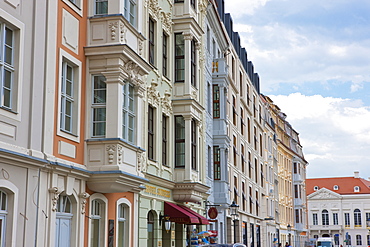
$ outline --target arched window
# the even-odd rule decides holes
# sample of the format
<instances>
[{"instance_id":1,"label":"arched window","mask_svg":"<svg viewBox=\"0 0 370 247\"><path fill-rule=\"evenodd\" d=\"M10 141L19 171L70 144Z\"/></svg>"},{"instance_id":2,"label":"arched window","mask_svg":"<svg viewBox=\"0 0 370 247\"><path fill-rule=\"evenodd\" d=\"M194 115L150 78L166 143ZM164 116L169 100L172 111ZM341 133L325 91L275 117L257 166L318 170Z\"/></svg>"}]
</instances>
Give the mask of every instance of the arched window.
<instances>
[{"instance_id":1,"label":"arched window","mask_svg":"<svg viewBox=\"0 0 370 247\"><path fill-rule=\"evenodd\" d=\"M90 226L90 245L91 247L95 247L104 246L105 242L105 202L100 199L95 199L91 201L91 206L90 217L91 221Z\"/></svg>"},{"instance_id":2,"label":"arched window","mask_svg":"<svg viewBox=\"0 0 370 247\"><path fill-rule=\"evenodd\" d=\"M362 240L361 235L356 235L356 245L361 246L362 244Z\"/></svg>"},{"instance_id":3,"label":"arched window","mask_svg":"<svg viewBox=\"0 0 370 247\"><path fill-rule=\"evenodd\" d=\"M329 225L329 215L327 210L325 208L322 212L322 225Z\"/></svg>"},{"instance_id":4,"label":"arched window","mask_svg":"<svg viewBox=\"0 0 370 247\"><path fill-rule=\"evenodd\" d=\"M126 199L121 199L118 201L117 210L117 246L120 247L127 247L129 246L129 242L130 236L129 237L130 229L130 202Z\"/></svg>"},{"instance_id":5,"label":"arched window","mask_svg":"<svg viewBox=\"0 0 370 247\"><path fill-rule=\"evenodd\" d=\"M361 221L361 211L359 209L355 209L354 212L354 223L355 227L360 227L362 226Z\"/></svg>"},{"instance_id":6,"label":"arched window","mask_svg":"<svg viewBox=\"0 0 370 247\"><path fill-rule=\"evenodd\" d=\"M355 186L354 188L354 192L360 192L360 187L359 186Z\"/></svg>"},{"instance_id":7,"label":"arched window","mask_svg":"<svg viewBox=\"0 0 370 247\"><path fill-rule=\"evenodd\" d=\"M66 195L60 195L58 200L57 202L57 206L56 211L57 209L56 218L56 233L55 237L56 243L55 247L64 246L71 246L71 240L72 218L73 218L72 203L70 197Z\"/></svg>"},{"instance_id":8,"label":"arched window","mask_svg":"<svg viewBox=\"0 0 370 247\"><path fill-rule=\"evenodd\" d=\"M152 211L149 211L147 217L147 227L148 233L147 246L150 247L154 247L154 215Z\"/></svg>"},{"instance_id":9,"label":"arched window","mask_svg":"<svg viewBox=\"0 0 370 247\"><path fill-rule=\"evenodd\" d=\"M6 222L6 217L8 213L7 211L8 205L7 199L7 195L4 191L0 190L0 246L5 246Z\"/></svg>"}]
</instances>

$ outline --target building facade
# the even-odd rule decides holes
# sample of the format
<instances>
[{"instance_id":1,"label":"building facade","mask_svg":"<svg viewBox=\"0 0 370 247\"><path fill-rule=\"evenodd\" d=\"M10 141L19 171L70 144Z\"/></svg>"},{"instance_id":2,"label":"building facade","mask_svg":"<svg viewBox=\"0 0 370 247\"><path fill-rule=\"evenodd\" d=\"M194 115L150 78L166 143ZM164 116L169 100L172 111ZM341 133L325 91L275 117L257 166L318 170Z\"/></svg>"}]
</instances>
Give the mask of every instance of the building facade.
<instances>
[{"instance_id":1,"label":"building facade","mask_svg":"<svg viewBox=\"0 0 370 247\"><path fill-rule=\"evenodd\" d=\"M308 209L309 233L310 239L314 240L320 237L333 237L336 246L368 246L370 243L370 202L369 198L370 188L370 181L359 176L359 172L355 172L353 177L340 177L307 179Z\"/></svg>"},{"instance_id":2,"label":"building facade","mask_svg":"<svg viewBox=\"0 0 370 247\"><path fill-rule=\"evenodd\" d=\"M260 80L245 49L241 47L239 34L234 32L231 15L224 13L224 0L145 0L86 0L30 1L9 0L0 2L0 230L0 246L77 246L189 246L191 235L196 231L214 230L219 243L242 242L252 247L266 246L285 241L288 235L287 224L293 226L295 240L305 230L304 221L293 222L294 211L299 213L298 219L305 218L304 183L306 163L299 142L298 135L276 110L271 100L260 94ZM297 200L293 200L293 190L296 186L299 190ZM236 212L232 212L230 205L238 206Z\"/></svg>"}]
</instances>

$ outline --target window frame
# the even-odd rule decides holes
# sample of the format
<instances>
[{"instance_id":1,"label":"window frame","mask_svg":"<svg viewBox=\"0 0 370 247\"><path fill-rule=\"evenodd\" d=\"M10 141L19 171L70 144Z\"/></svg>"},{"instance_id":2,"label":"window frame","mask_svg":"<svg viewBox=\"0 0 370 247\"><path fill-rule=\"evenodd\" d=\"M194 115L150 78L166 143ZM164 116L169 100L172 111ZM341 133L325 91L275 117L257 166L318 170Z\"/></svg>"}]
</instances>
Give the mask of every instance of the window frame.
<instances>
[{"instance_id":1,"label":"window frame","mask_svg":"<svg viewBox=\"0 0 370 247\"><path fill-rule=\"evenodd\" d=\"M163 30L162 45L162 54L163 52L162 59L162 74L167 78L169 77L168 70L168 41L169 37Z\"/></svg>"},{"instance_id":2,"label":"window frame","mask_svg":"<svg viewBox=\"0 0 370 247\"><path fill-rule=\"evenodd\" d=\"M214 146L213 149L213 154L214 174L214 180L221 180L221 150L219 146Z\"/></svg>"},{"instance_id":3,"label":"window frame","mask_svg":"<svg viewBox=\"0 0 370 247\"><path fill-rule=\"evenodd\" d=\"M344 213L344 219L345 223L344 221L344 227L350 227L350 213Z\"/></svg>"},{"instance_id":4,"label":"window frame","mask_svg":"<svg viewBox=\"0 0 370 247\"><path fill-rule=\"evenodd\" d=\"M185 120L183 116L179 115L174 117L175 123L175 168L185 168L185 141L186 137L185 128ZM183 146L183 152L179 153L178 150L179 146L180 147ZM177 123L179 118L181 122ZM183 125L180 129L180 124ZM181 165L180 163L179 161L181 161Z\"/></svg>"},{"instance_id":5,"label":"window frame","mask_svg":"<svg viewBox=\"0 0 370 247\"><path fill-rule=\"evenodd\" d=\"M152 105L148 105L148 145L147 149L148 155L148 159L153 160L155 159L155 147L154 149L155 143L155 109Z\"/></svg>"},{"instance_id":6,"label":"window frame","mask_svg":"<svg viewBox=\"0 0 370 247\"><path fill-rule=\"evenodd\" d=\"M136 27L137 25L137 2L134 0L125 0L124 3L124 11L123 15L128 22L133 26Z\"/></svg>"},{"instance_id":7,"label":"window frame","mask_svg":"<svg viewBox=\"0 0 370 247\"><path fill-rule=\"evenodd\" d=\"M23 57L25 44L24 35L25 24L21 22L17 19L4 10L0 9L0 16L2 17L0 21L0 30L4 27L9 27L13 32L13 39L15 48L12 56L14 64L14 68L12 84L14 90L11 95L12 99L12 105L11 109L4 107L0 103L0 114L13 120L20 121L21 119L21 108L23 77L23 67L24 61ZM1 78L0 83L0 102L2 102L2 85L3 83ZM0 32L0 46L3 51L3 39L1 38L4 33ZM3 53L1 51L0 55L1 57ZM2 68L0 68L1 72ZM2 67L4 66L0 65Z\"/></svg>"},{"instance_id":8,"label":"window frame","mask_svg":"<svg viewBox=\"0 0 370 247\"><path fill-rule=\"evenodd\" d=\"M174 55L175 59L175 65L174 67L175 71L174 75L175 83L184 83L185 81L185 41L184 37L182 33L175 33L174 35L175 49ZM178 39L178 37L182 38L180 41L183 43L177 43ZM182 50L182 54L179 54L178 51L179 51Z\"/></svg>"},{"instance_id":9,"label":"window frame","mask_svg":"<svg viewBox=\"0 0 370 247\"><path fill-rule=\"evenodd\" d=\"M119 244L120 242L120 237L122 237L121 240L125 242L123 246L130 246L131 242L131 238L129 237L123 237L126 235L130 237L131 231L131 223L133 219L132 214L132 209L131 211L132 206L131 202L128 199L124 198L120 198L116 203L116 224L117 234L115 234L116 238L116 245L114 246L121 247ZM124 212L126 213L127 217L127 218L120 217L120 212L121 207L124 207ZM121 222L123 222L123 226L127 226L123 228L125 235L119 234L120 230Z\"/></svg>"},{"instance_id":10,"label":"window frame","mask_svg":"<svg viewBox=\"0 0 370 247\"><path fill-rule=\"evenodd\" d=\"M362 227L362 214L361 210L357 208L357 209L354 210L354 227Z\"/></svg>"},{"instance_id":11,"label":"window frame","mask_svg":"<svg viewBox=\"0 0 370 247\"><path fill-rule=\"evenodd\" d=\"M151 65L155 66L155 36L156 38L155 28L156 24L153 18L149 17L148 26L148 57L149 55L148 60Z\"/></svg>"},{"instance_id":12,"label":"window frame","mask_svg":"<svg viewBox=\"0 0 370 247\"><path fill-rule=\"evenodd\" d=\"M107 97L107 87L106 80L105 76L98 74L94 75L92 75L92 91L91 96L92 94L91 105L91 137L95 138L104 137L105 137L106 133L107 117L106 119ZM97 103L94 102L95 96L94 98L96 90L97 91L105 91L104 100L106 101ZM95 89L95 78L104 78L104 82L105 88L100 88L100 87ZM94 127L96 123L98 124L103 123L104 128L103 129L103 134L96 135L94 129L95 131L95 127ZM104 109L104 111L100 113L105 115L103 120L94 120L95 118L95 110L97 110L98 109Z\"/></svg>"},{"instance_id":13,"label":"window frame","mask_svg":"<svg viewBox=\"0 0 370 247\"><path fill-rule=\"evenodd\" d=\"M89 224L90 228L89 231L88 246L104 246L104 242L105 244L107 240L107 234L105 228L106 230L108 226L107 223L107 215L108 211L107 207L108 201L106 197L102 194L98 193L95 193L90 196L89 201L90 207ZM94 236L92 233L92 221L95 219L100 219L99 226L100 227L99 232L99 238L98 245L93 245L92 239ZM100 215L93 214L94 209L94 203L95 201L100 203Z\"/></svg>"},{"instance_id":14,"label":"window frame","mask_svg":"<svg viewBox=\"0 0 370 247\"><path fill-rule=\"evenodd\" d=\"M213 105L212 103L213 111L213 118L215 119L219 119L220 117L220 88L218 84L214 84L213 86L212 84L212 97Z\"/></svg>"},{"instance_id":15,"label":"window frame","mask_svg":"<svg viewBox=\"0 0 370 247\"><path fill-rule=\"evenodd\" d=\"M80 127L82 111L81 112L82 98L81 96L82 92L82 63L78 60L62 49L60 49L59 70L58 100L58 108L60 112L57 117L58 121L57 135L61 136L65 138L80 143L80 138L81 129ZM71 116L72 121L71 122L72 126L70 131L66 130L64 124L62 116L63 114L64 101L63 97L65 97L63 91L63 85L65 85L65 68L68 64L73 70L73 89L73 104L72 106L74 111Z\"/></svg>"},{"instance_id":16,"label":"window frame","mask_svg":"<svg viewBox=\"0 0 370 247\"><path fill-rule=\"evenodd\" d=\"M94 15L107 15L109 11L109 6L108 2L110 1L106 0L94 0ZM99 12L98 14L98 5L102 3L106 3L106 12ZM101 9L100 11L102 11Z\"/></svg>"},{"instance_id":17,"label":"window frame","mask_svg":"<svg viewBox=\"0 0 370 247\"><path fill-rule=\"evenodd\" d=\"M167 166L169 166L167 158L168 152L168 125L169 117L164 114L162 114L162 165L169 167Z\"/></svg>"},{"instance_id":18,"label":"window frame","mask_svg":"<svg viewBox=\"0 0 370 247\"><path fill-rule=\"evenodd\" d=\"M317 213L313 213L312 216L313 221L313 225L318 225L318 214Z\"/></svg>"},{"instance_id":19,"label":"window frame","mask_svg":"<svg viewBox=\"0 0 370 247\"><path fill-rule=\"evenodd\" d=\"M191 41L191 52L190 56L191 76L191 85L196 88L197 88L197 56L196 41L197 40L193 39ZM196 0L192 0L194 1Z\"/></svg>"},{"instance_id":20,"label":"window frame","mask_svg":"<svg viewBox=\"0 0 370 247\"><path fill-rule=\"evenodd\" d=\"M197 124L194 118L193 120L192 118L191 123L191 166L193 170L197 170L198 166L197 165L197 147L198 149L197 143L198 139L197 130Z\"/></svg>"},{"instance_id":21,"label":"window frame","mask_svg":"<svg viewBox=\"0 0 370 247\"><path fill-rule=\"evenodd\" d=\"M122 96L123 94L122 103L122 139L126 141L131 144L135 144L136 142L136 137L135 133L136 127L136 110L137 98L135 90L135 86L129 82L126 82L122 87ZM132 122L130 121L132 118Z\"/></svg>"}]
</instances>

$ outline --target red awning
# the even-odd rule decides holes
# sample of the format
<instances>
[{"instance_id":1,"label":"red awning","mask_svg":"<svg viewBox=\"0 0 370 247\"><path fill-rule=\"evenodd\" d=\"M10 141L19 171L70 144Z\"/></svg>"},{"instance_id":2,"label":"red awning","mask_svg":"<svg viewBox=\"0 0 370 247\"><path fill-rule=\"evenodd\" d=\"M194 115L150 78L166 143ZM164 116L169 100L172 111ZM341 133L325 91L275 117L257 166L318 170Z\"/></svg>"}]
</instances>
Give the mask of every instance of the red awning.
<instances>
[{"instance_id":1,"label":"red awning","mask_svg":"<svg viewBox=\"0 0 370 247\"><path fill-rule=\"evenodd\" d=\"M173 203L168 202L164 202L164 214L169 216L170 217L170 221L175 222L181 224L192 224L196 225L205 224L209 224L209 221L204 217L187 207L182 205L178 205Z\"/></svg>"},{"instance_id":2,"label":"red awning","mask_svg":"<svg viewBox=\"0 0 370 247\"><path fill-rule=\"evenodd\" d=\"M199 219L201 225L210 224L208 220L204 217L194 211L187 207L182 205L179 206L185 209L185 210L194 215Z\"/></svg>"},{"instance_id":3,"label":"red awning","mask_svg":"<svg viewBox=\"0 0 370 247\"><path fill-rule=\"evenodd\" d=\"M178 205L169 202L165 202L164 205L164 214L169 216L171 222L175 222L181 224L200 224L199 218L189 212Z\"/></svg>"}]
</instances>

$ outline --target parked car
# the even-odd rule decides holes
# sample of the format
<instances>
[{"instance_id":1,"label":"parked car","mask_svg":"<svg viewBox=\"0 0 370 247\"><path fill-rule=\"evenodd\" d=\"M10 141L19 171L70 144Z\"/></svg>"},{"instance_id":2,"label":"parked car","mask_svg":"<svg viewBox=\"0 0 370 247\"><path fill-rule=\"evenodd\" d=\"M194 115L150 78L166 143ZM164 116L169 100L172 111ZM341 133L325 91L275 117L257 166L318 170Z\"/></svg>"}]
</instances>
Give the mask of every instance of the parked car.
<instances>
[{"instance_id":1,"label":"parked car","mask_svg":"<svg viewBox=\"0 0 370 247\"><path fill-rule=\"evenodd\" d=\"M206 245L202 245L202 247L247 247L246 245L239 243L236 243L232 244L214 244Z\"/></svg>"}]
</instances>

